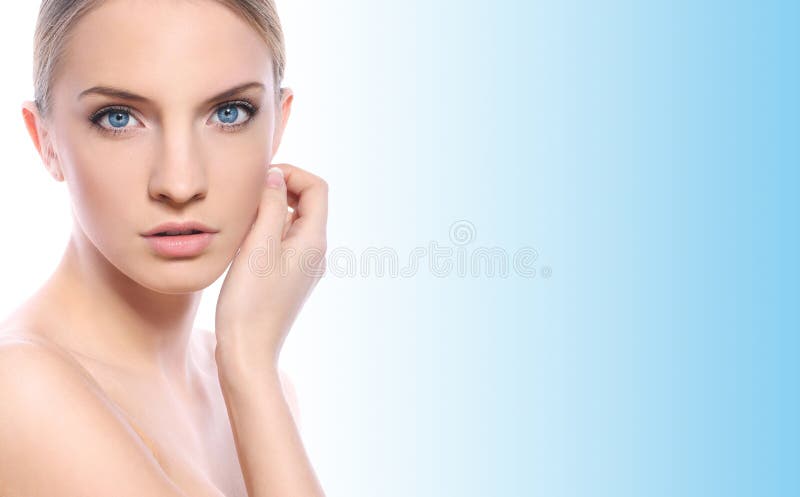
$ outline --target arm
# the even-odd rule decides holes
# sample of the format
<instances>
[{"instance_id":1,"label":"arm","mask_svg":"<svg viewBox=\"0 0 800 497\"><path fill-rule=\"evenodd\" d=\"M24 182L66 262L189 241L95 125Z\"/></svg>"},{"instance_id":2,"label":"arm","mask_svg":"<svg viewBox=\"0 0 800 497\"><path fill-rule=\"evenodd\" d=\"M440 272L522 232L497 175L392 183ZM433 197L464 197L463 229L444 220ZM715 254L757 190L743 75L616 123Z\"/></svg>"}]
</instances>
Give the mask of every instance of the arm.
<instances>
[{"instance_id":1,"label":"arm","mask_svg":"<svg viewBox=\"0 0 800 497\"><path fill-rule=\"evenodd\" d=\"M325 497L304 449L283 388L277 364L282 345L299 311L325 270L327 203L328 184L319 177L289 164L279 164L280 168L270 168L255 222L236 255L223 282L216 308L215 323L216 344L215 355L219 379L229 416L243 475L250 497L286 496L299 497ZM288 207L296 208L289 216Z\"/></svg>"},{"instance_id":2,"label":"arm","mask_svg":"<svg viewBox=\"0 0 800 497\"><path fill-rule=\"evenodd\" d=\"M298 430L302 432L302 422L299 401L296 389L290 375L280 367L278 370L282 388L291 413ZM205 342L205 346L208 354L209 361L215 361L216 365L215 355L216 345L216 336L214 332L203 328L200 332Z\"/></svg>"},{"instance_id":3,"label":"arm","mask_svg":"<svg viewBox=\"0 0 800 497\"><path fill-rule=\"evenodd\" d=\"M61 497L96 497L112 495L120 497L140 497L145 495L155 497L224 497L212 489L187 489L188 495L172 481L135 431L89 376L59 353L32 341L3 338L0 342L0 463L0 495L57 495Z\"/></svg>"},{"instance_id":4,"label":"arm","mask_svg":"<svg viewBox=\"0 0 800 497\"><path fill-rule=\"evenodd\" d=\"M264 497L276 495L295 496L325 496L304 449L300 435L291 411L290 392L291 385L277 367L249 372L237 369L221 367L219 371L220 383L226 403L242 470L249 497ZM222 349L217 349L217 359L219 364L229 364Z\"/></svg>"}]
</instances>

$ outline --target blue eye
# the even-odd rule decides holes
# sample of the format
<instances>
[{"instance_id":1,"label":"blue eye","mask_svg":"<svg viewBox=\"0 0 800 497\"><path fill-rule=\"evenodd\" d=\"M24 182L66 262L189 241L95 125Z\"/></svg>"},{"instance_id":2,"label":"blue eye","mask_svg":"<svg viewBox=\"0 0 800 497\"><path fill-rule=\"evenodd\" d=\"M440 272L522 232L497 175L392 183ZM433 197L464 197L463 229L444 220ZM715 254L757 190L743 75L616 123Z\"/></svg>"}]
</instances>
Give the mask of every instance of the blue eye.
<instances>
[{"instance_id":1,"label":"blue eye","mask_svg":"<svg viewBox=\"0 0 800 497\"><path fill-rule=\"evenodd\" d=\"M217 126L225 131L234 131L246 125L251 121L258 111L258 107L248 101L242 100L222 104L216 111L214 115L219 119L221 124ZM126 128L131 119L138 122L131 114L131 110L126 107L119 107L115 106L102 109L93 114L89 119L91 124L103 132L115 135L127 132ZM240 116L240 109L244 109L248 118L242 122L236 122ZM109 127L100 123L107 118Z\"/></svg>"},{"instance_id":2,"label":"blue eye","mask_svg":"<svg viewBox=\"0 0 800 497\"><path fill-rule=\"evenodd\" d=\"M110 124L114 127L124 127L130 120L130 115L126 112L115 112L112 114L108 114Z\"/></svg>"},{"instance_id":3,"label":"blue eye","mask_svg":"<svg viewBox=\"0 0 800 497\"><path fill-rule=\"evenodd\" d=\"M247 101L241 100L226 103L218 107L214 115L219 119L222 125L217 126L226 131L234 131L246 125L251 121L258 111L258 107ZM241 113L241 109L244 109L244 113L246 114L246 118L240 122L236 122Z\"/></svg>"},{"instance_id":4,"label":"blue eye","mask_svg":"<svg viewBox=\"0 0 800 497\"><path fill-rule=\"evenodd\" d=\"M102 130L114 134L118 134L124 132L124 129L130 121L132 117L128 109L121 107L112 107L101 110L89 118L91 122ZM111 128L100 124L106 117ZM135 122L137 120L133 118Z\"/></svg>"},{"instance_id":5,"label":"blue eye","mask_svg":"<svg viewBox=\"0 0 800 497\"><path fill-rule=\"evenodd\" d=\"M233 131L243 127L250 123L258 112L260 108L248 100L243 100L238 100L225 103L218 107L215 114L223 124L219 126L224 131ZM240 122L236 122L240 116L242 108L247 117Z\"/></svg>"},{"instance_id":6,"label":"blue eye","mask_svg":"<svg viewBox=\"0 0 800 497\"><path fill-rule=\"evenodd\" d=\"M216 115L220 118L221 121L229 124L235 122L238 116L239 112L236 105L227 105L224 107L219 108Z\"/></svg>"}]
</instances>

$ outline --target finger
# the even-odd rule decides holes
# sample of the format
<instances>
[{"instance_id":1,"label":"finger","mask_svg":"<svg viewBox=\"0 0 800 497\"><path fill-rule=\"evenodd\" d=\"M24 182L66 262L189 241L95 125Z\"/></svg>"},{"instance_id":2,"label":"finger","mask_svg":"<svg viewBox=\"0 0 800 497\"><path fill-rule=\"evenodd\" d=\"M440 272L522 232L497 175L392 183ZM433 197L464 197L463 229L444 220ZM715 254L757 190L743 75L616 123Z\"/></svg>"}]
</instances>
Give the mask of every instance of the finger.
<instances>
[{"instance_id":1,"label":"finger","mask_svg":"<svg viewBox=\"0 0 800 497\"><path fill-rule=\"evenodd\" d=\"M299 215L296 208L293 208L291 211L291 221L292 223L296 220L298 219Z\"/></svg>"},{"instance_id":2,"label":"finger","mask_svg":"<svg viewBox=\"0 0 800 497\"><path fill-rule=\"evenodd\" d=\"M245 243L249 245L248 251L258 248L275 248L274 242L280 242L288 209L286 189L286 184L282 177L280 168L270 167L263 187L261 201L259 205L256 220L253 225L251 232L253 236L249 236ZM278 180L276 187L270 184L272 175ZM271 238L273 245L266 247Z\"/></svg>"},{"instance_id":3,"label":"finger","mask_svg":"<svg viewBox=\"0 0 800 497\"><path fill-rule=\"evenodd\" d=\"M289 209L287 212L283 229L281 239L283 240L286 236L294 220L296 215L296 211Z\"/></svg>"},{"instance_id":4,"label":"finger","mask_svg":"<svg viewBox=\"0 0 800 497\"><path fill-rule=\"evenodd\" d=\"M289 207L293 209L297 209L299 198L296 194L292 192L287 190L287 199Z\"/></svg>"},{"instance_id":5,"label":"finger","mask_svg":"<svg viewBox=\"0 0 800 497\"><path fill-rule=\"evenodd\" d=\"M297 209L298 199L297 195L287 191L288 208L285 222L282 235L282 239L285 238L292 224L298 217Z\"/></svg>"},{"instance_id":6,"label":"finger","mask_svg":"<svg viewBox=\"0 0 800 497\"><path fill-rule=\"evenodd\" d=\"M323 179L298 167L287 164L275 164L284 170L288 192L297 196L296 217L287 236L307 230L315 236L325 235L328 215L328 185Z\"/></svg>"}]
</instances>

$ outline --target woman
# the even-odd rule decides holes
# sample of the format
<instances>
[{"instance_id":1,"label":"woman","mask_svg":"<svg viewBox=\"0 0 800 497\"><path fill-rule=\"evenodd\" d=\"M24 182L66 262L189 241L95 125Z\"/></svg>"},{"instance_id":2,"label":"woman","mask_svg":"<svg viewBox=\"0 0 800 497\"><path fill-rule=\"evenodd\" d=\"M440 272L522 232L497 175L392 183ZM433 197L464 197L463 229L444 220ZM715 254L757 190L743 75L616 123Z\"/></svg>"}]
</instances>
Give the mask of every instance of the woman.
<instances>
[{"instance_id":1,"label":"woman","mask_svg":"<svg viewBox=\"0 0 800 497\"><path fill-rule=\"evenodd\" d=\"M284 68L283 36L272 0L44 0L35 35L35 100L23 103L24 122L49 173L69 188L74 220L73 232L61 262L50 279L3 323L0 342L0 496L151 496L317 496L324 495L304 450L290 407L292 388L277 366L282 343L303 303L325 270L327 186L321 178L287 163L267 169L281 141L293 100L292 90L280 87ZM215 331L192 330L201 292L230 266L216 305Z\"/></svg>"}]
</instances>

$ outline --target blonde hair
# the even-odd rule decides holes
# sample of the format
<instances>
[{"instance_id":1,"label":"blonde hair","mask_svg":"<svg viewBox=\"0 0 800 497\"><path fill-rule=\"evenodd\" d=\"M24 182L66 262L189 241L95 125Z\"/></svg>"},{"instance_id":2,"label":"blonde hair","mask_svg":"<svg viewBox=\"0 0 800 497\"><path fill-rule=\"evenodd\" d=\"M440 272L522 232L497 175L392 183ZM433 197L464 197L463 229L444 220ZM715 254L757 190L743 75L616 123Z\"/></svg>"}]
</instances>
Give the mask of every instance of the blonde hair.
<instances>
[{"instance_id":1,"label":"blonde hair","mask_svg":"<svg viewBox=\"0 0 800 497\"><path fill-rule=\"evenodd\" d=\"M82 17L101 4L104 0L42 0L35 30L33 64L34 99L39 113L44 119L48 118L52 109L52 85L58 66L58 62L62 59L70 30ZM270 49L272 57L276 106L280 109L280 98L283 92L280 86L285 72L285 48L283 32L274 0L215 0L229 8L254 28L264 40Z\"/></svg>"}]
</instances>

